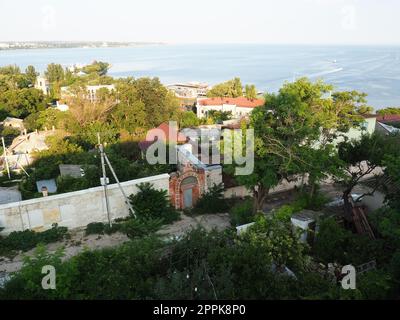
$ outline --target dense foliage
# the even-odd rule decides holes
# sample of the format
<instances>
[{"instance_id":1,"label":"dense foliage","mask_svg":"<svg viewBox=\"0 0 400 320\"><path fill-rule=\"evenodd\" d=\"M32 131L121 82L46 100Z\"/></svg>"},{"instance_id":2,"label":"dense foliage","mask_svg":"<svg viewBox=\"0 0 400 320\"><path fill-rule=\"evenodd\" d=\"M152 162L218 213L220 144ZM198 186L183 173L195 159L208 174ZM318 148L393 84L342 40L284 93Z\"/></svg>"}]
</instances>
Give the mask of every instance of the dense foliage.
<instances>
[{"instance_id":1,"label":"dense foliage","mask_svg":"<svg viewBox=\"0 0 400 320\"><path fill-rule=\"evenodd\" d=\"M34 248L39 244L46 244L63 240L68 236L68 231L66 227L59 227L56 223L52 228L43 232L35 232L31 230L20 231L11 233L6 237L2 238L0 235L0 256L5 255L13 255L20 251L27 251Z\"/></svg>"},{"instance_id":2,"label":"dense foliage","mask_svg":"<svg viewBox=\"0 0 400 320\"><path fill-rule=\"evenodd\" d=\"M193 208L192 212L196 214L202 214L223 213L229 209L226 201L224 198L224 189L223 185L213 185L197 202Z\"/></svg>"},{"instance_id":3,"label":"dense foliage","mask_svg":"<svg viewBox=\"0 0 400 320\"><path fill-rule=\"evenodd\" d=\"M169 200L166 190L159 190L155 189L150 183L145 183L138 186L139 192L129 197L133 209L134 209L136 216L140 219L161 219L165 223L170 223L174 221L179 219L179 213L172 206Z\"/></svg>"}]
</instances>

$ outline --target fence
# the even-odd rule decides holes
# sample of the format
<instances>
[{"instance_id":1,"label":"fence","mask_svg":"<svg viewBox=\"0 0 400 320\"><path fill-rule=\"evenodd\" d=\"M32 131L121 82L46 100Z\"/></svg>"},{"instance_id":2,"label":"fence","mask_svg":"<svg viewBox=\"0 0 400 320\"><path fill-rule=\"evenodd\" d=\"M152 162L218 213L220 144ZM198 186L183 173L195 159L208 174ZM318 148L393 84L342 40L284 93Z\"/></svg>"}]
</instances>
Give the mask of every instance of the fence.
<instances>
[{"instance_id":1,"label":"fence","mask_svg":"<svg viewBox=\"0 0 400 320\"><path fill-rule=\"evenodd\" d=\"M1 234L8 234L14 231L19 231L30 229L37 231L43 231L51 228L52 224L56 223L61 226L65 226L69 228L76 228L85 226L90 223L95 222L104 222L108 221L103 186L89 189L47 197L0 205L0 228L4 228ZM121 183L124 190L127 195L133 194L137 193L139 184L148 182L152 184L156 189L169 191L169 174L163 174L161 175L153 176ZM108 186L108 196L111 219L126 217L129 213L126 207L124 198L116 184Z\"/></svg>"}]
</instances>

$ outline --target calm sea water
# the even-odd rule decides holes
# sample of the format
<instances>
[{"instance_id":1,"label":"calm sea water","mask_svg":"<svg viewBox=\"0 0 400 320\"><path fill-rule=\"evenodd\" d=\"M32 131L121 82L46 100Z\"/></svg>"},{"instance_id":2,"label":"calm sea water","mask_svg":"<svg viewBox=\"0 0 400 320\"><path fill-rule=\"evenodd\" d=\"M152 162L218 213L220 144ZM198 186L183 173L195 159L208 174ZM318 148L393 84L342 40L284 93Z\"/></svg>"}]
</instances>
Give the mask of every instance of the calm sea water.
<instances>
[{"instance_id":1,"label":"calm sea water","mask_svg":"<svg viewBox=\"0 0 400 320\"><path fill-rule=\"evenodd\" d=\"M286 81L291 81L296 77L307 76L314 80L321 78L342 90L356 89L367 93L369 104L377 109L388 106L400 106L400 47L336 46L326 46L322 47L310 46L245 45L244 45L163 45L123 48L94 48L0 51L0 65L16 64L23 68L30 64L34 65L38 70L43 71L50 62L60 63L66 66L76 64L86 64L96 60L108 61L112 64L110 75L118 77L132 76L136 77L149 76L157 76L164 84L187 81L199 81L214 84L238 76L245 83L253 83L262 91L275 92Z\"/></svg>"}]
</instances>

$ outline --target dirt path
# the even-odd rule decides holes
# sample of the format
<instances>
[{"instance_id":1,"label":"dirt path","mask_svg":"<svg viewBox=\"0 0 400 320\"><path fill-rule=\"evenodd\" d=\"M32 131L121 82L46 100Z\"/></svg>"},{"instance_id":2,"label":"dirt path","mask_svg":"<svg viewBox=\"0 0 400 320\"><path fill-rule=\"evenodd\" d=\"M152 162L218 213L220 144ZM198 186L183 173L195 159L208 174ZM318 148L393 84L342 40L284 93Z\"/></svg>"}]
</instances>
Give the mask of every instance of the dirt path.
<instances>
[{"instance_id":1,"label":"dirt path","mask_svg":"<svg viewBox=\"0 0 400 320\"><path fill-rule=\"evenodd\" d=\"M92 235L86 236L84 230L70 230L71 239L60 242L49 244L46 247L49 252L55 252L58 248L63 247L65 248L65 255L64 260L71 258L86 249L91 250L114 247L118 246L129 240L129 238L125 234L117 233L110 235ZM213 214L194 217L183 215L181 220L163 228L157 233L163 236L174 237L181 237L188 231L200 225L209 230L215 228L222 230L230 227L230 220L228 214ZM19 254L12 259L0 257L0 273L8 273L18 271L22 266L24 256L33 256L35 249L33 249L27 252Z\"/></svg>"}]
</instances>

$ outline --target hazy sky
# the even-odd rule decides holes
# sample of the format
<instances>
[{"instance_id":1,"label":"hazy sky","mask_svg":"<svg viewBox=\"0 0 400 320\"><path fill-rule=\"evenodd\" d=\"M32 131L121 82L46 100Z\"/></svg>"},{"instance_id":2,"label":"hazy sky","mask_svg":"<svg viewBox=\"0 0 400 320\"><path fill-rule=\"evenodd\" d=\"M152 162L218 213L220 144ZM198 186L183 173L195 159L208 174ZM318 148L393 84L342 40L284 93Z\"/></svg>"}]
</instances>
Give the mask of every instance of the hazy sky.
<instances>
[{"instance_id":1,"label":"hazy sky","mask_svg":"<svg viewBox=\"0 0 400 320\"><path fill-rule=\"evenodd\" d=\"M25 40L93 40L122 41L157 41L175 43L301 43L324 44L400 44L400 0L394 0L171 0L0 0L0 41Z\"/></svg>"}]
</instances>

